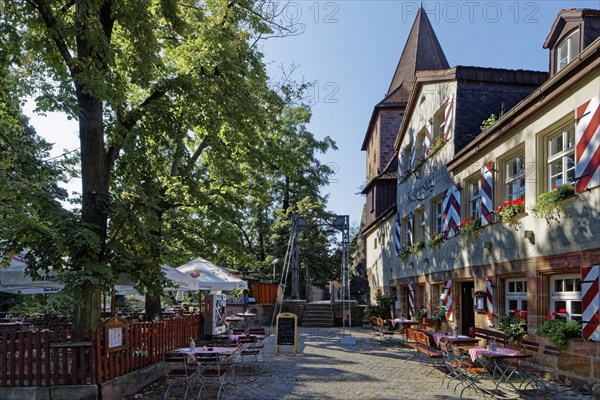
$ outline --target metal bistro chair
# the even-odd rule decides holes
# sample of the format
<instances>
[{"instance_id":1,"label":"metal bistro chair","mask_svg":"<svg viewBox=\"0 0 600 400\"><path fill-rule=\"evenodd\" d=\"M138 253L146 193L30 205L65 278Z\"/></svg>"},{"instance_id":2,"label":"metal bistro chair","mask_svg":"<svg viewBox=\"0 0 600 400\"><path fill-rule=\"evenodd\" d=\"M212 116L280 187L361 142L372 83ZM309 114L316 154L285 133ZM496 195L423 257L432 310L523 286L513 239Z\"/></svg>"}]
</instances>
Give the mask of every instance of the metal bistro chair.
<instances>
[{"instance_id":1,"label":"metal bistro chair","mask_svg":"<svg viewBox=\"0 0 600 400\"><path fill-rule=\"evenodd\" d=\"M239 367L240 365L240 370L243 369L245 358L252 358L257 368L259 361L259 356L261 352L261 348L257 346L257 338L254 336L241 336L237 339L239 343L242 347L239 353L240 359Z\"/></svg>"},{"instance_id":2,"label":"metal bistro chair","mask_svg":"<svg viewBox=\"0 0 600 400\"><path fill-rule=\"evenodd\" d=\"M168 398L168 394L172 384L182 379L185 381L185 393L183 398L186 399L190 384L192 379L198 372L196 363L190 361L191 357L184 353L178 352L166 352L163 356L165 375L167 386L164 396L165 400Z\"/></svg>"},{"instance_id":3,"label":"metal bistro chair","mask_svg":"<svg viewBox=\"0 0 600 400\"><path fill-rule=\"evenodd\" d=\"M196 353L196 360L198 363L198 367L201 387L198 393L198 398L200 398L203 390L208 387L211 382L215 381L216 385L218 389L216 398L219 399L221 393L225 388L227 375L230 370L230 366L225 357L220 356L217 354L200 354Z\"/></svg>"}]
</instances>

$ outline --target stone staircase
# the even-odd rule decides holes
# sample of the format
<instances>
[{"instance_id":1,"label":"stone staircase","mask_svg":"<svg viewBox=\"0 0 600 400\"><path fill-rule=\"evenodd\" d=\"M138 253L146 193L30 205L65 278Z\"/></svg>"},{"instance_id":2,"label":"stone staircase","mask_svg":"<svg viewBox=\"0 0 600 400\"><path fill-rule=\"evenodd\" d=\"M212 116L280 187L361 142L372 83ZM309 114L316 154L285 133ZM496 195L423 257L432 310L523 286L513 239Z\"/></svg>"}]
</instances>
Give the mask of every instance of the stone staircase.
<instances>
[{"instance_id":1,"label":"stone staircase","mask_svg":"<svg viewBox=\"0 0 600 400\"><path fill-rule=\"evenodd\" d=\"M334 327L334 315L331 303L307 303L304 307L302 322L302 327Z\"/></svg>"}]
</instances>

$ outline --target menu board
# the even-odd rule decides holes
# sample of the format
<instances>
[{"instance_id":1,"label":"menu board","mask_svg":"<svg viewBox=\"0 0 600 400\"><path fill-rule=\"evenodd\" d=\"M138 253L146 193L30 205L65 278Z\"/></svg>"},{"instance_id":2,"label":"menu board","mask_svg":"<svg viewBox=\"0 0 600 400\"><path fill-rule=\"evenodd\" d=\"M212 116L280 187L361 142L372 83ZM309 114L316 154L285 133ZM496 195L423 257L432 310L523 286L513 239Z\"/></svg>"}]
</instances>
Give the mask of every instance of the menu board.
<instances>
[{"instance_id":1,"label":"menu board","mask_svg":"<svg viewBox=\"0 0 600 400\"><path fill-rule=\"evenodd\" d=\"M118 317L114 317L107 320L105 324L106 351L111 352L126 349L127 347L127 333L128 325L127 321Z\"/></svg>"},{"instance_id":2,"label":"menu board","mask_svg":"<svg viewBox=\"0 0 600 400\"><path fill-rule=\"evenodd\" d=\"M297 315L290 313L281 313L277 316L276 337L276 352L279 352L279 345L293 345L295 354L297 350Z\"/></svg>"}]
</instances>

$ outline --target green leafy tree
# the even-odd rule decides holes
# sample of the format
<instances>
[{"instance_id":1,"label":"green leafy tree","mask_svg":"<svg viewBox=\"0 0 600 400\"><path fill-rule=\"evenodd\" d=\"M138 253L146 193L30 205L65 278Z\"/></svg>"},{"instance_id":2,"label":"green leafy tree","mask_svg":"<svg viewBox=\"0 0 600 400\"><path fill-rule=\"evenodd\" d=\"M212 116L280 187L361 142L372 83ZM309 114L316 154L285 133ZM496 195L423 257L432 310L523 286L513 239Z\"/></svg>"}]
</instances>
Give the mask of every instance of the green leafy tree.
<instances>
[{"instance_id":1,"label":"green leafy tree","mask_svg":"<svg viewBox=\"0 0 600 400\"><path fill-rule=\"evenodd\" d=\"M233 229L230 219L206 219L208 204L222 211L230 196L237 199L235 175L243 168L255 168L251 160L260 156L268 144L267 117L277 113L280 102L268 88L264 65L255 45L260 38L275 33L265 2L216 0L207 2L159 0L125 2L114 0L34 0L23 2L3 0L0 5L5 40L11 55L10 66L18 98L35 95L38 111L60 110L79 122L82 188L78 211L66 215L76 228L54 225L52 234L69 249L70 264L63 276L68 286L75 289L74 327L91 328L99 321L100 293L111 285L121 269L141 278L155 299L160 287L159 262L166 254L162 246L179 228L186 227L186 235L168 247L188 244L201 236L201 244L192 248L210 247L207 230L218 227L214 235L232 235ZM47 259L36 250L35 256ZM235 162L246 157L249 162Z\"/></svg>"}]
</instances>

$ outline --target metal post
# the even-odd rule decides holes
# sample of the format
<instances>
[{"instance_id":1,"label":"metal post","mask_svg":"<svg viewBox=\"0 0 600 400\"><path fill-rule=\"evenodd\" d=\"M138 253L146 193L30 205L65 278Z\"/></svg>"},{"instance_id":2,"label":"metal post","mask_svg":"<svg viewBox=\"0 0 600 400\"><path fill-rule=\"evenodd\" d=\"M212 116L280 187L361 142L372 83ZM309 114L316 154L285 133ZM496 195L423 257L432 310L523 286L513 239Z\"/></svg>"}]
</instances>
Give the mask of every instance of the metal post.
<instances>
[{"instance_id":1,"label":"metal post","mask_svg":"<svg viewBox=\"0 0 600 400\"><path fill-rule=\"evenodd\" d=\"M295 215L293 216L292 233L293 237L292 252L292 276L291 297L294 301L299 299L299 248L297 220Z\"/></svg>"}]
</instances>

